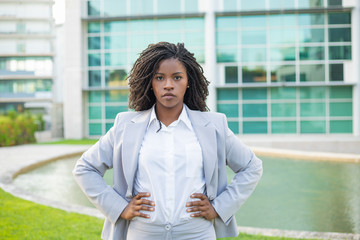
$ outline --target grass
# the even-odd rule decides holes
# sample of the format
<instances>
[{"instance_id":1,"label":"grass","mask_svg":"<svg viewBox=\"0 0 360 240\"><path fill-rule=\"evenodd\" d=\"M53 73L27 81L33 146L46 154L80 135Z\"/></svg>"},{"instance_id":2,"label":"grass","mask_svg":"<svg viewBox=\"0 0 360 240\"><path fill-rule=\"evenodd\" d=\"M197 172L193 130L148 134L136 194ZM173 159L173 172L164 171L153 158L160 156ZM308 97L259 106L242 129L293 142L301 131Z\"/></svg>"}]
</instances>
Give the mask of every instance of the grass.
<instances>
[{"instance_id":1,"label":"grass","mask_svg":"<svg viewBox=\"0 0 360 240\"><path fill-rule=\"evenodd\" d=\"M71 213L61 210L45 206L15 197L8 193L0 189L0 239L24 239L28 240L49 239L100 239L103 224L103 220L97 218L75 213ZM270 237L258 235L250 235L241 233L237 238L224 238L221 240L296 240L292 238L276 237Z\"/></svg>"},{"instance_id":2,"label":"grass","mask_svg":"<svg viewBox=\"0 0 360 240\"><path fill-rule=\"evenodd\" d=\"M99 139L78 139L80 140L74 139L66 139L62 140L48 142L40 143L38 144L61 144L78 145L91 145L95 144L98 140Z\"/></svg>"}]
</instances>

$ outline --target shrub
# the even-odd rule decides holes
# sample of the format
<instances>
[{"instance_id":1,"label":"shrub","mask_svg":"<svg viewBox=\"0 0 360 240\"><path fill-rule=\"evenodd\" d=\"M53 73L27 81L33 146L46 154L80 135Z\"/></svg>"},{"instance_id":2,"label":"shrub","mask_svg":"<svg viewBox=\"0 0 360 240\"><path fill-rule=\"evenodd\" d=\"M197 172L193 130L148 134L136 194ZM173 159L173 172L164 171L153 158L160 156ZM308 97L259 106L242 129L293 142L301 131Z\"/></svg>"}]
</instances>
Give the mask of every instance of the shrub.
<instances>
[{"instance_id":1,"label":"shrub","mask_svg":"<svg viewBox=\"0 0 360 240\"><path fill-rule=\"evenodd\" d=\"M37 129L37 126L35 122L35 117L28 113L19 114L12 112L5 116L0 116L0 146L11 146L21 144L31 143L36 142L35 136L34 134Z\"/></svg>"}]
</instances>

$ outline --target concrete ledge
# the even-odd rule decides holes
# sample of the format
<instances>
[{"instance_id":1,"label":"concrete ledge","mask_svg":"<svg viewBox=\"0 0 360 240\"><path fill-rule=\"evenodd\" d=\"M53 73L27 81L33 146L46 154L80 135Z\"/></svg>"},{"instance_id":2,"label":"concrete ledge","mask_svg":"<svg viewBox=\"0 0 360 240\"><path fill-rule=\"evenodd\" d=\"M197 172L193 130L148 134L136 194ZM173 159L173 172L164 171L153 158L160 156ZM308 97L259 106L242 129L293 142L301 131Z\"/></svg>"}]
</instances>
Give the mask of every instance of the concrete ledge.
<instances>
[{"instance_id":1,"label":"concrete ledge","mask_svg":"<svg viewBox=\"0 0 360 240\"><path fill-rule=\"evenodd\" d=\"M298 238L303 239L323 239L344 240L360 240L360 234L339 233L329 232L320 232L298 231L294 231L275 229L256 228L248 227L240 227L238 228L240 232L255 235L273 236L280 237Z\"/></svg>"},{"instance_id":2,"label":"concrete ledge","mask_svg":"<svg viewBox=\"0 0 360 240\"><path fill-rule=\"evenodd\" d=\"M251 147L255 154L260 156L273 157L284 158L288 158L300 160L319 161L343 162L352 163L360 163L360 154L333 153L321 152L302 151L296 150L279 149L259 147Z\"/></svg>"}]
</instances>

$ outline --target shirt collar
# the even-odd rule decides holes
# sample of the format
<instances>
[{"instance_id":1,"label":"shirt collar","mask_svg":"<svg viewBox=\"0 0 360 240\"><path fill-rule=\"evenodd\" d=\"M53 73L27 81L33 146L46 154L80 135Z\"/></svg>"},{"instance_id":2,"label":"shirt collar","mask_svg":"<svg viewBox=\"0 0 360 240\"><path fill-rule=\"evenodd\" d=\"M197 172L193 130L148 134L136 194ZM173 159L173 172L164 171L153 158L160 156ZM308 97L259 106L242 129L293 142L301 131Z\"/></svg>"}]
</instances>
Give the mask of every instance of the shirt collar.
<instances>
[{"instance_id":1,"label":"shirt collar","mask_svg":"<svg viewBox=\"0 0 360 240\"><path fill-rule=\"evenodd\" d=\"M187 108L185 104L183 102L183 108L181 113L177 121L182 121L191 131L192 129L192 127L191 122L188 116L186 109ZM154 121L158 121L155 110L155 104L154 104L151 110L150 121L149 119L148 127L149 129L150 124Z\"/></svg>"}]
</instances>

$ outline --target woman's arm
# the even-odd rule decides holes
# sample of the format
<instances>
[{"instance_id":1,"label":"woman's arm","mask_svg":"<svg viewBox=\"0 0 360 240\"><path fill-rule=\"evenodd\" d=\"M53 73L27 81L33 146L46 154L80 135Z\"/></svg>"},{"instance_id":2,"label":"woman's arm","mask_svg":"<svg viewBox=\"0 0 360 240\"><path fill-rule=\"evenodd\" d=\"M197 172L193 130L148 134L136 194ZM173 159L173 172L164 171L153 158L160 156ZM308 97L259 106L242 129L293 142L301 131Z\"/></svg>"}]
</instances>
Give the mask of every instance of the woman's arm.
<instances>
[{"instance_id":1,"label":"woman's arm","mask_svg":"<svg viewBox=\"0 0 360 240\"><path fill-rule=\"evenodd\" d=\"M236 174L229 185L227 185L226 189L212 201L213 207L225 224L228 224L230 219L235 213L239 209L252 193L261 177L263 172L262 165L262 161L256 157L249 147L245 146L233 132L228 128L226 118L224 115L224 130L226 135L225 139L226 157L226 163Z\"/></svg>"},{"instance_id":2,"label":"woman's arm","mask_svg":"<svg viewBox=\"0 0 360 240\"><path fill-rule=\"evenodd\" d=\"M103 178L105 171L113 166L113 151L115 134L119 122L120 114L118 114L115 120L114 126L102 137L100 138L98 142L85 152L77 162L73 171L73 174L77 182L82 190L89 199L114 225L128 203L127 200L120 196L112 187L108 186Z\"/></svg>"}]
</instances>

